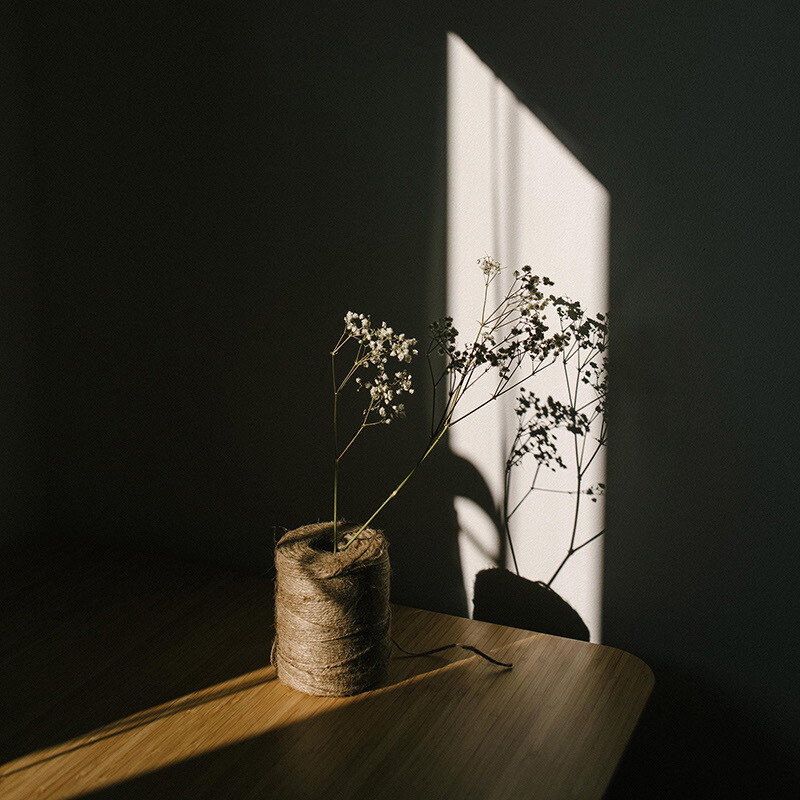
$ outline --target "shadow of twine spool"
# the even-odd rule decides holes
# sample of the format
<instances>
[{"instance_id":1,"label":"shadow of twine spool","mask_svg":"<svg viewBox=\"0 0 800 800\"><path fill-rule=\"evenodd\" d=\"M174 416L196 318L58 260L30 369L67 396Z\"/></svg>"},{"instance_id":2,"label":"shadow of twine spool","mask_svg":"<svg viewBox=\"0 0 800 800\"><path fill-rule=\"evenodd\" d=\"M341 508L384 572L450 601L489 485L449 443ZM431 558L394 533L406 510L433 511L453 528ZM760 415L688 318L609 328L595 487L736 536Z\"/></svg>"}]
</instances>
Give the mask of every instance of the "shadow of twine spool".
<instances>
[{"instance_id":1,"label":"shadow of twine spool","mask_svg":"<svg viewBox=\"0 0 800 800\"><path fill-rule=\"evenodd\" d=\"M307 694L323 696L349 696L375 686L384 677L391 649L389 598L389 568L388 544L381 532L367 529L344 552L332 553L332 522L303 526L285 534L276 545L275 639L272 652L272 661L280 681ZM342 524L341 533L356 531L358 526Z\"/></svg>"}]
</instances>

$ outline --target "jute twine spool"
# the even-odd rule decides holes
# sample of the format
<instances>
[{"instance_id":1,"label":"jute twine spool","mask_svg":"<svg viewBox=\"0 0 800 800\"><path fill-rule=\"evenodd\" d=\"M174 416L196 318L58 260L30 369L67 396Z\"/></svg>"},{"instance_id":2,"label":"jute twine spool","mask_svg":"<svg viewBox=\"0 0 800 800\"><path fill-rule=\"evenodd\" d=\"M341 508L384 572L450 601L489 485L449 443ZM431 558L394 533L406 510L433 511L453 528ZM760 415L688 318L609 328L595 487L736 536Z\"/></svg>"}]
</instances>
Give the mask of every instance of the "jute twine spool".
<instances>
[{"instance_id":1,"label":"jute twine spool","mask_svg":"<svg viewBox=\"0 0 800 800\"><path fill-rule=\"evenodd\" d=\"M389 599L389 568L388 545L381 532L367 529L343 552L332 553L332 522L303 526L285 534L277 544L275 554L276 579L275 618L276 636L271 656L279 679L285 684L308 694L324 696L344 696L356 694L376 685L385 673L391 649ZM339 525L342 533L358 529L353 525Z\"/></svg>"}]
</instances>

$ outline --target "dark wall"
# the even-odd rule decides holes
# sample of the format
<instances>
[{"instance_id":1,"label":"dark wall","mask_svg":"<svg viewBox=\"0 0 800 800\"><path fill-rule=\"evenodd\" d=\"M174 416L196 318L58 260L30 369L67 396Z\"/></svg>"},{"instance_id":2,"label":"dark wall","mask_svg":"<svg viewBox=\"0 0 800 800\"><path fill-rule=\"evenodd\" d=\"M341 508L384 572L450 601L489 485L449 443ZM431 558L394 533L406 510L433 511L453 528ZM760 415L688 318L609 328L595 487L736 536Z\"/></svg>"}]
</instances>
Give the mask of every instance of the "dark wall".
<instances>
[{"instance_id":1,"label":"dark wall","mask_svg":"<svg viewBox=\"0 0 800 800\"><path fill-rule=\"evenodd\" d=\"M0 548L11 541L31 539L41 531L43 494L42 440L40 430L43 413L38 333L41 301L37 273L31 257L32 232L31 193L28 181L33 159L30 147L31 105L28 101L29 77L24 55L26 40L25 24L21 16L1 7L0 12L0 184L3 188L3 201L0 205L0 412L2 444L0 448Z\"/></svg>"},{"instance_id":2,"label":"dark wall","mask_svg":"<svg viewBox=\"0 0 800 800\"><path fill-rule=\"evenodd\" d=\"M21 91L12 96L20 165L19 262L9 273L10 305L21 337L9 356L16 453L4 461L21 486L9 531L99 539L260 571L269 567L272 528L330 518L328 353L346 309L368 312L413 335L423 336L425 321L443 311L444 34L454 29L576 152L612 194L611 299L614 333L603 622L605 642L644 657L657 674L657 691L612 791L617 797L687 795L694 786L715 797L770 790L791 796L800 722L793 641L800 619L795 582L798 559L796 474L798 361L795 355L797 58L793 19L778 5L509 2L444 5L434 17L369 5L327 9L309 3L278 14L262 4L56 4L28 17L20 30ZM444 453L397 501L381 521L392 541L396 597L419 605L464 613L451 500L453 488L478 495L480 487L468 467ZM345 469L344 513L362 518L402 474L426 436L421 414L401 428L381 430Z\"/></svg>"},{"instance_id":3,"label":"dark wall","mask_svg":"<svg viewBox=\"0 0 800 800\"><path fill-rule=\"evenodd\" d=\"M43 291L42 358L48 394L46 475L49 535L89 537L178 553L247 569L268 569L275 530L331 518L330 350L340 335L346 310L367 313L421 339L431 316L443 313L445 31L391 10L349 7L346 11L298 6L278 13L262 4L116 6L96 4L54 8L31 21L32 145L31 180L35 181L36 259ZM393 543L396 592L465 614L450 493L431 474L381 519ZM426 413L413 422L367 433L343 465L340 513L363 520L404 476L426 441ZM415 396L418 407L427 402L424 389ZM345 417L342 437L355 419Z\"/></svg>"}]
</instances>

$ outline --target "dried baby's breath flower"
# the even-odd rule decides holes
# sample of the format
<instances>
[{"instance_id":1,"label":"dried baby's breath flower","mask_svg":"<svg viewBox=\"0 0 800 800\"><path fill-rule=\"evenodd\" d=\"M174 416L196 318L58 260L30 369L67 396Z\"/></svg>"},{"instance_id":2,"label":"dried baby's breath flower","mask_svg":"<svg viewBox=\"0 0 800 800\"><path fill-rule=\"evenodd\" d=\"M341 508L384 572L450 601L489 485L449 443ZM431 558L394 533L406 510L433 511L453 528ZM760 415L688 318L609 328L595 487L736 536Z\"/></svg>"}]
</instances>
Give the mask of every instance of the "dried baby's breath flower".
<instances>
[{"instance_id":1,"label":"dried baby's breath flower","mask_svg":"<svg viewBox=\"0 0 800 800\"><path fill-rule=\"evenodd\" d=\"M457 343L458 334L451 317L445 317L430 325L431 343L427 356L437 354L445 357L446 364L443 375L434 382L434 389L446 376L448 393L444 416L438 425L453 424L492 400L512 390L552 363L570 340L571 333L563 330L550 331L547 313L555 307L554 298L545 294L545 288L554 284L549 278L536 276L529 265L514 271L511 286L499 304L492 311L487 308L489 286L502 269L499 262L487 255L477 260L484 277L484 298L483 313L474 337L459 347ZM479 380L492 372L496 378L496 387L488 399L464 414L455 415L456 405L464 405L464 395ZM432 431L438 429L432 419Z\"/></svg>"},{"instance_id":2,"label":"dried baby's breath flower","mask_svg":"<svg viewBox=\"0 0 800 800\"><path fill-rule=\"evenodd\" d=\"M338 466L341 459L365 429L374 425L387 424L405 417L405 404L396 401L402 394L414 394L410 372L404 368L417 353L415 339L397 332L384 321L379 326L374 325L370 316L349 311L344 315L344 330L331 353L331 365L334 395L333 414L335 455L334 464L334 550L345 548L357 537L339 542L338 531ZM364 390L368 398L359 427L344 448L339 450L337 408L340 393L351 378L358 390ZM336 358L346 346L354 353L352 362L343 378L336 379Z\"/></svg>"},{"instance_id":3,"label":"dried baby's breath flower","mask_svg":"<svg viewBox=\"0 0 800 800\"><path fill-rule=\"evenodd\" d=\"M486 277L490 278L499 273L501 269L501 265L489 256L487 255L478 259L477 262Z\"/></svg>"},{"instance_id":4,"label":"dried baby's breath flower","mask_svg":"<svg viewBox=\"0 0 800 800\"><path fill-rule=\"evenodd\" d=\"M403 369L392 371L389 365L393 362L409 363L418 352L415 348L416 340L396 332L384 322L375 328L369 316L348 311L344 319L346 340L353 339L358 345L358 352L351 373L362 368L371 372L369 378L355 377L357 388L368 390L370 401L364 416L364 424L369 425L376 421L373 415L377 414L381 422L388 423L401 417L397 409L403 407L391 402L403 393L413 394L410 372Z\"/></svg>"}]
</instances>

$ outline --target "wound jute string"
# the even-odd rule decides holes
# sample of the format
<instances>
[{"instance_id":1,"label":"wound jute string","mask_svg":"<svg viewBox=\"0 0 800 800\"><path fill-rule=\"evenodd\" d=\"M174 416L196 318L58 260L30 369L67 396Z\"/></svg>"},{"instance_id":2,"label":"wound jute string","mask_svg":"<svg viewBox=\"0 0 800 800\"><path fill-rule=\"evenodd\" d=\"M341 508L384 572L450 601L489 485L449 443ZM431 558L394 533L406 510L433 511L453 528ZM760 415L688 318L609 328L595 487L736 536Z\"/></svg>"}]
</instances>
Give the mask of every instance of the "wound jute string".
<instances>
[{"instance_id":1,"label":"wound jute string","mask_svg":"<svg viewBox=\"0 0 800 800\"><path fill-rule=\"evenodd\" d=\"M311 695L342 696L356 694L376 685L384 677L391 649L389 599L390 568L387 543L381 532L367 529L344 551L332 552L332 522L303 526L285 534L276 545L275 557L276 577L275 616L276 636L272 652L272 660L280 680L285 684ZM356 525L342 525L339 529L343 535L358 529Z\"/></svg>"},{"instance_id":2,"label":"wound jute string","mask_svg":"<svg viewBox=\"0 0 800 800\"><path fill-rule=\"evenodd\" d=\"M349 696L374 687L385 675L391 650L389 595L390 573L387 541L379 530L365 529L347 550L332 553L332 523L317 523L285 533L276 545L275 630L271 659L281 682L308 694L322 696ZM420 652L410 652L394 642L397 649L409 656L426 656L457 647L473 652L492 663L507 668L513 665L494 659L471 645L455 643ZM357 525L344 524L339 527L343 536L357 530Z\"/></svg>"}]
</instances>

